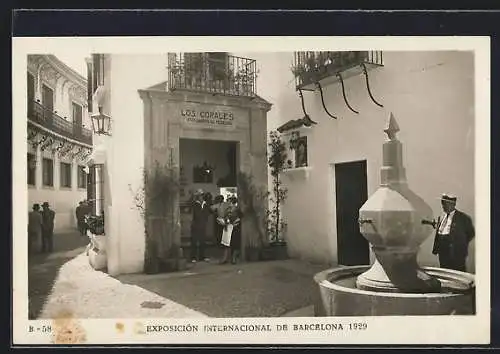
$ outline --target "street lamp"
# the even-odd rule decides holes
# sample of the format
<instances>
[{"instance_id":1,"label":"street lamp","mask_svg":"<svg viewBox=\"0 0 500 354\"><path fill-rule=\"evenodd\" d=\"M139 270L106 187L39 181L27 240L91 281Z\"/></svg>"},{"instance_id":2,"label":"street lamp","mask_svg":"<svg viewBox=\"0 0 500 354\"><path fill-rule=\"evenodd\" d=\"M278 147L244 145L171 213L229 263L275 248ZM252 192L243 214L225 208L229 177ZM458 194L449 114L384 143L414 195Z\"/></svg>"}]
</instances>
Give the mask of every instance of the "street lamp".
<instances>
[{"instance_id":1,"label":"street lamp","mask_svg":"<svg viewBox=\"0 0 500 354\"><path fill-rule=\"evenodd\" d=\"M106 115L107 114L102 113L102 107L99 107L99 112L91 115L91 119L93 130L96 134L101 135L111 135L110 132L110 124L111 120L110 116Z\"/></svg>"}]
</instances>

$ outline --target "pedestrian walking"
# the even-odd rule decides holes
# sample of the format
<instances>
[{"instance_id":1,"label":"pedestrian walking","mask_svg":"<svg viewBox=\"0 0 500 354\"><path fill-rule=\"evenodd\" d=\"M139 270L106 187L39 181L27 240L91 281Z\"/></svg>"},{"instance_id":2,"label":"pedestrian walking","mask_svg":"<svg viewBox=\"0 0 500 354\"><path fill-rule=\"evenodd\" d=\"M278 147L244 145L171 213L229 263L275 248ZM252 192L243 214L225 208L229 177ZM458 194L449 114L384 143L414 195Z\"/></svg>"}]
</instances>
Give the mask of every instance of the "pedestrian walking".
<instances>
[{"instance_id":1,"label":"pedestrian walking","mask_svg":"<svg viewBox=\"0 0 500 354\"><path fill-rule=\"evenodd\" d=\"M42 252L53 252L53 235L54 227L55 213L50 207L49 202L44 202L42 205L43 210L42 213L43 224L42 231Z\"/></svg>"},{"instance_id":2,"label":"pedestrian walking","mask_svg":"<svg viewBox=\"0 0 500 354\"><path fill-rule=\"evenodd\" d=\"M192 205L191 239L191 260L193 263L204 260L209 261L205 257L205 244L207 223L208 215L207 211L208 207L205 200L203 198L204 194L203 190L200 189L195 192L194 197L194 201Z\"/></svg>"},{"instance_id":3,"label":"pedestrian walking","mask_svg":"<svg viewBox=\"0 0 500 354\"><path fill-rule=\"evenodd\" d=\"M86 235L86 231L87 227L85 220L86 213L85 206L83 201L80 201L78 206L76 207L75 211L78 229L82 237Z\"/></svg>"},{"instance_id":4,"label":"pedestrian walking","mask_svg":"<svg viewBox=\"0 0 500 354\"><path fill-rule=\"evenodd\" d=\"M438 219L436 225L436 233L432 253L439 256L440 267L462 271L466 271L466 260L468 253L468 245L475 235L474 227L471 218L463 212L456 209L456 205L457 197L452 195L443 194L441 198L441 202L443 213Z\"/></svg>"},{"instance_id":5,"label":"pedestrian walking","mask_svg":"<svg viewBox=\"0 0 500 354\"><path fill-rule=\"evenodd\" d=\"M32 207L32 211L29 212L28 221L28 250L29 254L34 253L35 247L37 245L41 242L42 236L42 228L43 222L42 215L40 212L40 205L36 202Z\"/></svg>"}]
</instances>

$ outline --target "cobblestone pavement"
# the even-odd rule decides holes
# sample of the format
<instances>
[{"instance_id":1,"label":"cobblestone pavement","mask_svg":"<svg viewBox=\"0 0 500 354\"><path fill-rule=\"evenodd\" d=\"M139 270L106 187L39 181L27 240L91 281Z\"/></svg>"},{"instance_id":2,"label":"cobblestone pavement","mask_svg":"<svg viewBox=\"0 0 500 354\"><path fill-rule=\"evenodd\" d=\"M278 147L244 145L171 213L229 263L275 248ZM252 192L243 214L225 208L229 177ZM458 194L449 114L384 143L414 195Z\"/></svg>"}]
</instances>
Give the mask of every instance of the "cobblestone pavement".
<instances>
[{"instance_id":1,"label":"cobblestone pavement","mask_svg":"<svg viewBox=\"0 0 500 354\"><path fill-rule=\"evenodd\" d=\"M61 266L83 252L88 242L88 238L80 236L76 230L69 230L66 232L60 232L54 235L54 252L49 254L45 253L43 254L39 252L29 256L28 265L28 283L29 305L29 318L32 319L38 317L43 306L53 286L58 273ZM39 243L38 248L41 248Z\"/></svg>"},{"instance_id":2,"label":"cobblestone pavement","mask_svg":"<svg viewBox=\"0 0 500 354\"><path fill-rule=\"evenodd\" d=\"M86 254L82 253L61 267L53 288L41 313L40 318L53 318L64 312L68 312L77 318L150 318L154 317L175 318L194 318L207 317L203 314L192 310L180 304L162 297L135 285L124 284L103 272L94 270L89 264Z\"/></svg>"},{"instance_id":3,"label":"cobblestone pavement","mask_svg":"<svg viewBox=\"0 0 500 354\"><path fill-rule=\"evenodd\" d=\"M210 263L201 262L191 266L187 271L168 274L150 275L139 274L135 275L124 275L117 278L123 282L136 285L211 317L272 317L287 316L290 312L302 316L313 316L312 306L319 295L318 285L313 280L313 275L327 267L294 260L276 261L247 263L236 265L219 265L214 262Z\"/></svg>"},{"instance_id":4,"label":"cobblestone pavement","mask_svg":"<svg viewBox=\"0 0 500 354\"><path fill-rule=\"evenodd\" d=\"M215 261L190 264L187 271L152 275L140 274L124 275L114 278L103 272L94 270L89 264L85 251L86 241L76 234L63 236L67 246L56 246L56 252L48 256L39 255L30 260L29 277L30 287L30 318L53 318L62 312L72 314L78 318L153 318L251 317L304 316L313 316L312 306L318 293L317 285L313 281L313 275L326 267L293 260L246 263L235 265L218 265Z\"/></svg>"}]
</instances>

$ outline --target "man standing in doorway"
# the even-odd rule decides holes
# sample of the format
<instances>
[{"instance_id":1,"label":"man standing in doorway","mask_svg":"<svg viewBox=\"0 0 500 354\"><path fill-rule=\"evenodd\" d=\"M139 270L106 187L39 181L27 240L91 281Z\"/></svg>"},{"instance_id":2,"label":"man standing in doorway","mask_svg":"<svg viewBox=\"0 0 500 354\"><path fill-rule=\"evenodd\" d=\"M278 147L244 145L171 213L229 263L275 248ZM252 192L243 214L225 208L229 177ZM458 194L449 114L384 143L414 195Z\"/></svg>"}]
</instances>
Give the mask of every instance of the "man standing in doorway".
<instances>
[{"instance_id":1,"label":"man standing in doorway","mask_svg":"<svg viewBox=\"0 0 500 354\"><path fill-rule=\"evenodd\" d=\"M42 232L42 252L53 252L53 233L54 227L55 211L51 210L48 202L44 202L42 206L43 209L42 214L43 223Z\"/></svg>"},{"instance_id":2,"label":"man standing in doorway","mask_svg":"<svg viewBox=\"0 0 500 354\"><path fill-rule=\"evenodd\" d=\"M192 207L191 239L191 260L193 263L197 261L207 260L204 253L205 251L205 242L206 232L208 217L207 208L209 208L206 202L203 198L204 194L203 190L200 189L195 192L194 197L194 201Z\"/></svg>"},{"instance_id":3,"label":"man standing in doorway","mask_svg":"<svg viewBox=\"0 0 500 354\"><path fill-rule=\"evenodd\" d=\"M456 209L456 205L457 197L443 193L441 200L443 214L438 218L435 239L432 253L439 255L440 267L462 271L466 271L466 260L468 253L468 245L475 235L474 227L471 218L466 214Z\"/></svg>"},{"instance_id":4,"label":"man standing in doorway","mask_svg":"<svg viewBox=\"0 0 500 354\"><path fill-rule=\"evenodd\" d=\"M33 253L35 245L39 244L41 240L42 236L42 226L43 224L42 215L40 212L40 205L37 203L33 204L32 211L29 212L28 225L28 250L29 254Z\"/></svg>"}]
</instances>

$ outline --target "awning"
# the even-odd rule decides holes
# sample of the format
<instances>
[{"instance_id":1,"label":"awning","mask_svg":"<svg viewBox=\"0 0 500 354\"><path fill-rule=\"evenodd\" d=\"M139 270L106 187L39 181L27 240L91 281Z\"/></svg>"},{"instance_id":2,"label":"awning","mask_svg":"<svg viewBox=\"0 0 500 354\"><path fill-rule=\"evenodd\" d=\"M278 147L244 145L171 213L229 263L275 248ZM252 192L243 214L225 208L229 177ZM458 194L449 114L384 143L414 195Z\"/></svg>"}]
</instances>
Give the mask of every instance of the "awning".
<instances>
[{"instance_id":1,"label":"awning","mask_svg":"<svg viewBox=\"0 0 500 354\"><path fill-rule=\"evenodd\" d=\"M91 153L87 158L85 162L86 165L89 166L97 164L105 164L107 156L105 148L101 145L99 145L94 147Z\"/></svg>"},{"instance_id":2,"label":"awning","mask_svg":"<svg viewBox=\"0 0 500 354\"><path fill-rule=\"evenodd\" d=\"M303 118L289 121L277 128L278 132L282 133L291 130L295 129L300 128L303 126L307 127L311 127L312 125L317 124L316 122L312 121L308 115L305 115Z\"/></svg>"}]
</instances>

